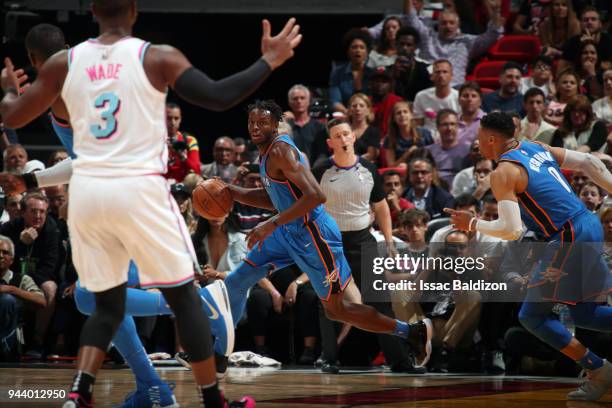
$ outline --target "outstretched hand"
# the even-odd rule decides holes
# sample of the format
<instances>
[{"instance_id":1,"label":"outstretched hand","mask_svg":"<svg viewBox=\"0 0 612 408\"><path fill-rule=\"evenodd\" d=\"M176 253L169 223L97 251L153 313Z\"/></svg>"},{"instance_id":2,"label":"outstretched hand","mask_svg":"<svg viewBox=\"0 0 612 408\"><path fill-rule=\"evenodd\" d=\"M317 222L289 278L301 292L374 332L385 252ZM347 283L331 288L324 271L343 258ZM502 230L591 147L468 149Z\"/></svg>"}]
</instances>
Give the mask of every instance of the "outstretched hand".
<instances>
[{"instance_id":1,"label":"outstretched hand","mask_svg":"<svg viewBox=\"0 0 612 408\"><path fill-rule=\"evenodd\" d=\"M23 193L27 190L26 185L23 176L7 173L0 173L0 184L6 196Z\"/></svg>"},{"instance_id":2,"label":"outstretched hand","mask_svg":"<svg viewBox=\"0 0 612 408\"><path fill-rule=\"evenodd\" d=\"M261 50L263 59L268 63L273 70L280 66L294 55L294 49L298 46L302 39L302 35L299 34L300 26L296 24L296 18L290 18L279 34L273 37L271 35L271 25L269 21L265 19L262 22L263 32L261 44Z\"/></svg>"},{"instance_id":3,"label":"outstretched hand","mask_svg":"<svg viewBox=\"0 0 612 408\"><path fill-rule=\"evenodd\" d=\"M0 86L5 92L9 89L14 89L20 95L23 91L29 84L22 85L27 81L28 77L23 69L19 69L15 70L15 68L10 58L6 57L4 61L5 63L5 68L2 70L0 78Z\"/></svg>"},{"instance_id":4,"label":"outstretched hand","mask_svg":"<svg viewBox=\"0 0 612 408\"><path fill-rule=\"evenodd\" d=\"M449 208L444 208L444 212L450 215L451 217L450 223L457 229L464 231L469 231L470 223L473 216L470 212L465 211L461 211Z\"/></svg>"}]
</instances>

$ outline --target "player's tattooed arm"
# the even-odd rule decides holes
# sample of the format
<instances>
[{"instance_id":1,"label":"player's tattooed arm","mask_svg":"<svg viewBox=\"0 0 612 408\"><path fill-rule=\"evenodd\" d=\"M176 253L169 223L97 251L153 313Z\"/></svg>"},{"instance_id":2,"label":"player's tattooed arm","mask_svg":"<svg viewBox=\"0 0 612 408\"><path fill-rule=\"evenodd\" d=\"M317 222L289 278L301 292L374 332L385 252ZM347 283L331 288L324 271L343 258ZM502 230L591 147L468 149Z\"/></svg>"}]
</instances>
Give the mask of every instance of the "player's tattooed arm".
<instances>
[{"instance_id":1,"label":"player's tattooed arm","mask_svg":"<svg viewBox=\"0 0 612 408\"><path fill-rule=\"evenodd\" d=\"M21 69L16 69L9 58L5 58L5 67L2 71L0 82L5 94L0 104L0 114L6 127L15 128L21 128L42 114L50 107L60 94L68 69L67 51L61 51L48 59L38 73L36 80L22 93L26 88L24 82L27 78Z\"/></svg>"}]
</instances>

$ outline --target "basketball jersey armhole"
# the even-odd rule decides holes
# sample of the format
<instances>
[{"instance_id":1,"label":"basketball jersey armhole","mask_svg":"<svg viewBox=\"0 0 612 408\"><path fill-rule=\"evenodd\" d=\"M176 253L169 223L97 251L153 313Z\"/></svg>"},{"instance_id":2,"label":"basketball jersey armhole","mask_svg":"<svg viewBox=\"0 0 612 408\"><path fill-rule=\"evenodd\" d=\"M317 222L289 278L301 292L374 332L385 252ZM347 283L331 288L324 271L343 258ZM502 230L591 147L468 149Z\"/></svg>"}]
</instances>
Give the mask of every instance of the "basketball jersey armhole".
<instances>
[{"instance_id":1,"label":"basketball jersey armhole","mask_svg":"<svg viewBox=\"0 0 612 408\"><path fill-rule=\"evenodd\" d=\"M529 176L529 172L528 170L523 163L517 160L507 158L499 159L499 163L506 161L505 162L513 163L521 167L525 171L527 178L527 183L524 191L520 192L514 192L518 195L517 196L525 193L529 184L530 179Z\"/></svg>"},{"instance_id":2,"label":"basketball jersey armhole","mask_svg":"<svg viewBox=\"0 0 612 408\"><path fill-rule=\"evenodd\" d=\"M300 152L297 148L287 141L279 138L275 139L266 151L265 156L264 171L267 177L271 180L278 183L288 183L290 180L281 180L271 177L267 170L267 168L269 153L275 143L285 143L296 152L298 156L298 161L303 164L299 159L301 157Z\"/></svg>"}]
</instances>

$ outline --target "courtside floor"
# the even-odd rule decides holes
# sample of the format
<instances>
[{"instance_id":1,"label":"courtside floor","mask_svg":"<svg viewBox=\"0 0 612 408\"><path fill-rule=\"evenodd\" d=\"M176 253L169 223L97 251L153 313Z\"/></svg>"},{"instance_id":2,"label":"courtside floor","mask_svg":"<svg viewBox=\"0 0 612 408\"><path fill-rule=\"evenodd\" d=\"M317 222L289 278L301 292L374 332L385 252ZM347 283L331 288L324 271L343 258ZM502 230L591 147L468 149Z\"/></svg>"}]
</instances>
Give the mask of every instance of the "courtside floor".
<instances>
[{"instance_id":1,"label":"courtside floor","mask_svg":"<svg viewBox=\"0 0 612 408\"><path fill-rule=\"evenodd\" d=\"M352 407L367 408L410 407L437 408L446 407L495 408L499 407L544 408L558 407L579 408L612 407L612 393L608 393L599 403L591 403L566 401L565 394L581 383L580 379L553 377L495 376L445 374L412 375L391 373L373 369L359 370L344 370L338 375L321 374L317 369L279 368L235 368L231 367L223 385L227 396L251 395L257 399L257 407L266 408ZM29 365L0 366L0 407L61 407L61 400L38 399L10 400L7 395L8 389L46 390L65 390L74 375L73 365L41 365L41 369L30 363ZM96 407L110 407L122 402L125 395L134 388L132 373L126 368L103 369L98 376L95 389ZM181 367L158 368L163 380L176 383L175 394L182 407L197 407L197 397L190 372Z\"/></svg>"}]
</instances>

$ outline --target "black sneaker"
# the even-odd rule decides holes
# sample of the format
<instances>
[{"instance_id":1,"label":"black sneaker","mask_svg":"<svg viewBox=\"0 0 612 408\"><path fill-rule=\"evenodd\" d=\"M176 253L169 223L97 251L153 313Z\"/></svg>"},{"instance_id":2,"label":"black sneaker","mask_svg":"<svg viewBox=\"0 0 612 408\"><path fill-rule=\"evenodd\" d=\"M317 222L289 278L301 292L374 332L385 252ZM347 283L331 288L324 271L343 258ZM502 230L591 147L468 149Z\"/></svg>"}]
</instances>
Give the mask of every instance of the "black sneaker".
<instances>
[{"instance_id":1,"label":"black sneaker","mask_svg":"<svg viewBox=\"0 0 612 408\"><path fill-rule=\"evenodd\" d=\"M225 377L227 373L228 363L228 357L224 355L221 355L217 353L215 353L215 361L217 376L218 379L221 379Z\"/></svg>"},{"instance_id":2,"label":"black sneaker","mask_svg":"<svg viewBox=\"0 0 612 408\"><path fill-rule=\"evenodd\" d=\"M324 362L321 368L321 372L323 373L330 374L338 374L339 372L339 366L338 362L331 362L327 361L325 362Z\"/></svg>"},{"instance_id":3,"label":"black sneaker","mask_svg":"<svg viewBox=\"0 0 612 408\"><path fill-rule=\"evenodd\" d=\"M430 319L426 318L421 321L409 325L408 337L406 339L407 344L409 345L415 358L415 367L423 367L429 361L432 350L431 342L432 336L432 324Z\"/></svg>"},{"instance_id":4,"label":"black sneaker","mask_svg":"<svg viewBox=\"0 0 612 408\"><path fill-rule=\"evenodd\" d=\"M305 347L298 361L299 366L300 365L307 365L311 366L315 363L316 357L314 348L309 347Z\"/></svg>"},{"instance_id":5,"label":"black sneaker","mask_svg":"<svg viewBox=\"0 0 612 408\"><path fill-rule=\"evenodd\" d=\"M185 352L176 352L175 357L176 361L182 365L184 367L188 369L192 369L191 368L190 356Z\"/></svg>"},{"instance_id":6,"label":"black sneaker","mask_svg":"<svg viewBox=\"0 0 612 408\"><path fill-rule=\"evenodd\" d=\"M391 367L391 371L395 373L420 374L424 374L427 373L427 369L424 367L416 367L408 362L404 362L406 363L401 363L392 365Z\"/></svg>"}]
</instances>

